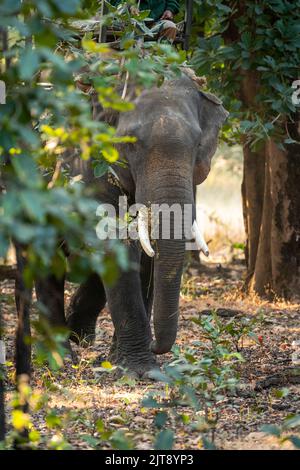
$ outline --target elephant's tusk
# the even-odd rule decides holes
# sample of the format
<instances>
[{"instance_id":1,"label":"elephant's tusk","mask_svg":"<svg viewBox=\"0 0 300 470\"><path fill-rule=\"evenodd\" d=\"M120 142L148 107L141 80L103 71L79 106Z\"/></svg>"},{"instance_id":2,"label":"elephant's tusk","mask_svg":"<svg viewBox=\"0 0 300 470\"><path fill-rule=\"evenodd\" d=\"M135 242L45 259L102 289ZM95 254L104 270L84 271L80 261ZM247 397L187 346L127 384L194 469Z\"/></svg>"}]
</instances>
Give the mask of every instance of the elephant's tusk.
<instances>
[{"instance_id":1,"label":"elephant's tusk","mask_svg":"<svg viewBox=\"0 0 300 470\"><path fill-rule=\"evenodd\" d=\"M148 224L148 211L146 207L144 207L139 210L138 219L138 229L139 239L142 247L146 254L150 257L154 257L155 253L151 245L149 237Z\"/></svg>"},{"instance_id":2,"label":"elephant's tusk","mask_svg":"<svg viewBox=\"0 0 300 470\"><path fill-rule=\"evenodd\" d=\"M209 255L209 250L207 245L205 241L198 225L197 221L195 220L192 227L192 236L194 237L199 250L200 251L202 251L205 256L208 257Z\"/></svg>"}]
</instances>

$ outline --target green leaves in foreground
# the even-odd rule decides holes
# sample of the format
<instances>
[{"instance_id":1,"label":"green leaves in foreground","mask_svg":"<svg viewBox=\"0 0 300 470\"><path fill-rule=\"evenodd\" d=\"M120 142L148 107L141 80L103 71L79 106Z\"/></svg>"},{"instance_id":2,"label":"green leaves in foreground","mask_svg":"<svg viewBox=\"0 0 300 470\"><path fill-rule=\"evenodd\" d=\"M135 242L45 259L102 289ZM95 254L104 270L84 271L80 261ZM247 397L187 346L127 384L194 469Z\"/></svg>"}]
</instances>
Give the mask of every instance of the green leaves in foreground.
<instances>
[{"instance_id":1,"label":"green leaves in foreground","mask_svg":"<svg viewBox=\"0 0 300 470\"><path fill-rule=\"evenodd\" d=\"M165 430L159 432L156 438L155 444L154 447L155 450L169 450L173 448L174 438L174 433L173 431L169 429L165 429Z\"/></svg>"},{"instance_id":2,"label":"green leaves in foreground","mask_svg":"<svg viewBox=\"0 0 300 470\"><path fill-rule=\"evenodd\" d=\"M280 426L276 425L265 425L261 427L261 431L269 435L276 437L279 441L280 445L287 441L292 443L296 449L300 449L300 434L296 435L290 434L291 430L297 428L300 432L300 415L289 415L283 422Z\"/></svg>"},{"instance_id":3,"label":"green leaves in foreground","mask_svg":"<svg viewBox=\"0 0 300 470\"><path fill-rule=\"evenodd\" d=\"M164 365L162 371L152 371L151 376L165 384L165 389L161 391L152 391L143 399L142 406L157 410L154 421L154 425L159 431L155 441L155 449L159 450L172 448L175 437L173 430L169 429L170 424L176 427L176 422L184 423L190 432L196 431L200 434L204 448L214 448L214 437L218 422L218 416L220 412L221 403L228 391L233 392L239 385L239 379L237 371L237 366L243 359L240 353L236 353L235 342L231 336L231 329L226 330L227 323L214 314L193 320L199 327L199 341L195 341L191 346L182 351L177 347L173 347L173 358L171 362ZM235 331L244 331L240 324L230 322ZM186 407L183 415L181 408Z\"/></svg>"}]
</instances>

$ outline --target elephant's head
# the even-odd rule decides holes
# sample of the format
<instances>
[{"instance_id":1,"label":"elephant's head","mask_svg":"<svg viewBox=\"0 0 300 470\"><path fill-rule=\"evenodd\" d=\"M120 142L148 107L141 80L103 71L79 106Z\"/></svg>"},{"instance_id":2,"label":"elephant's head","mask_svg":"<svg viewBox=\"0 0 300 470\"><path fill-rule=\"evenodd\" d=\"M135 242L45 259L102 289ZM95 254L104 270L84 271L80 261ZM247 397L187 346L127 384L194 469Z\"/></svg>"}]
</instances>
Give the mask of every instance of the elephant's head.
<instances>
[{"instance_id":1,"label":"elephant's head","mask_svg":"<svg viewBox=\"0 0 300 470\"><path fill-rule=\"evenodd\" d=\"M210 170L211 159L216 150L219 131L228 114L218 99L212 95L203 93L189 77L185 76L179 79L167 82L160 88L144 91L135 101L135 109L120 116L117 127L119 135L128 135L137 137L137 143L119 146L120 154L128 163L127 169L116 168L122 184L127 191L132 194L136 202L148 206L155 204L179 205L183 212L188 207L192 208L194 221L195 215L194 187L205 180ZM176 338L178 318L180 286L185 250L185 238L177 239L174 235L177 228L172 219L171 226L171 238L165 239L161 236L150 245L149 226L143 222L143 214L140 214L139 224L142 246L150 256L154 255L154 319L155 339L151 347L152 351L158 354L169 352ZM195 236L199 239L196 226Z\"/></svg>"}]
</instances>

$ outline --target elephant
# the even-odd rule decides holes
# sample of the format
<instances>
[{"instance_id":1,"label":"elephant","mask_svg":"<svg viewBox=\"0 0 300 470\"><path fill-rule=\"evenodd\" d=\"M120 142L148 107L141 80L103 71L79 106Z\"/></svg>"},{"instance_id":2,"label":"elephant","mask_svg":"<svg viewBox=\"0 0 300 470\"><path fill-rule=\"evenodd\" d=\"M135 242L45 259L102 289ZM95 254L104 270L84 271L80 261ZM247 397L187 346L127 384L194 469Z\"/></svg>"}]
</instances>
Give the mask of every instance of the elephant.
<instances>
[{"instance_id":1,"label":"elephant","mask_svg":"<svg viewBox=\"0 0 300 470\"><path fill-rule=\"evenodd\" d=\"M195 187L203 182L209 174L212 158L217 148L218 134L228 114L217 97L202 91L191 77L183 73L181 77L173 80L166 80L162 86L144 90L133 99L134 109L125 113L109 113L102 109L96 98L96 94L92 95L94 119L103 119L116 126L118 136L135 136L136 141L117 145L121 160L127 164L112 164L113 179L110 172L99 178L94 177L91 162L78 159L72 173L81 173L86 184L95 185L99 202L113 205L117 211L119 197L125 194L131 204L140 204L147 208L151 204L179 205L184 213L185 207L191 207L194 226L193 236L203 250L203 241L195 219ZM58 280L53 277L37 282L36 289L39 300L47 305L54 324L67 324L72 333L71 338L76 342L85 338L87 344L92 343L95 337L95 326L98 315L107 303L115 330L109 360L126 368L138 377L146 377L153 368L157 367L156 355L169 352L176 339L178 324L180 287L185 255L185 237L174 238L175 222L171 221L171 235L168 239L158 236L154 243L150 241L149 227L144 224L142 214L138 213L138 233L141 237L128 243L129 259L135 267L125 272L121 272L115 285L107 285L97 274L93 274L79 287L71 300L66 320L64 309L63 280ZM154 340L152 336L150 319L153 311Z\"/></svg>"}]
</instances>

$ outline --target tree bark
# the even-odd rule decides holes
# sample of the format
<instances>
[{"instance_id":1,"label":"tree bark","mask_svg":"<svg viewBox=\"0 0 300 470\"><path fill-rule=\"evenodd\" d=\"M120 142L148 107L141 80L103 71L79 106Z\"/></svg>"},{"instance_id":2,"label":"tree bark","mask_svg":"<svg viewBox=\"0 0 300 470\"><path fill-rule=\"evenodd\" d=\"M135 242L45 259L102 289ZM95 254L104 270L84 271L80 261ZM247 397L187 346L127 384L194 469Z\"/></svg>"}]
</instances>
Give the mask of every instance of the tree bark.
<instances>
[{"instance_id":1,"label":"tree bark","mask_svg":"<svg viewBox=\"0 0 300 470\"><path fill-rule=\"evenodd\" d=\"M263 172L264 176L264 188L261 201L262 211L260 224L256 225L256 233L259 237L255 240L259 242L258 243L256 256L254 260L254 268L253 272L248 272L248 278L250 278L249 288L256 293L262 296L271 290L272 280L271 253L271 242L270 238L272 221L272 201L270 193L270 154L266 150L265 161L265 167ZM255 223L255 217L252 223Z\"/></svg>"},{"instance_id":2,"label":"tree bark","mask_svg":"<svg viewBox=\"0 0 300 470\"><path fill-rule=\"evenodd\" d=\"M299 183L300 179L300 144L288 144L282 150L274 140L269 139L266 144L263 207L261 221L259 225L257 214L251 214L249 200L253 202L255 193L248 193L245 199L245 191L243 191L244 205L246 216L246 221L250 220L258 228L251 234L248 229L249 246L257 244L257 233L259 233L257 253L254 266L248 262L248 286L250 290L261 296L288 298L300 296L300 187ZM289 126L294 133L294 138L299 137L296 123L290 123Z\"/></svg>"},{"instance_id":3,"label":"tree bark","mask_svg":"<svg viewBox=\"0 0 300 470\"><path fill-rule=\"evenodd\" d=\"M23 413L28 413L29 409L29 404L26 396L23 391L25 386L30 385L31 369L31 340L30 317L30 310L32 298L32 288L26 286L24 279L24 271L26 266L27 258L26 248L15 241L15 246L17 262L17 274L15 282L15 298L18 317L17 324L15 350L16 382L16 388L20 395L21 404L17 406ZM14 440L14 446L15 450L22 449L24 445L28 442L28 429L26 428L17 433Z\"/></svg>"},{"instance_id":4,"label":"tree bark","mask_svg":"<svg viewBox=\"0 0 300 470\"><path fill-rule=\"evenodd\" d=\"M260 232L260 228L262 220L264 194L265 176L265 148L262 148L260 151L256 152L251 151L249 144L244 143L243 149L244 157L243 179L242 186L243 211L246 236L247 237L246 242L245 255L248 274L246 282L246 285L251 278L254 272L258 249Z\"/></svg>"},{"instance_id":5,"label":"tree bark","mask_svg":"<svg viewBox=\"0 0 300 470\"><path fill-rule=\"evenodd\" d=\"M281 297L289 298L300 294L300 185L300 143L286 146L286 151L281 150L271 139L268 146L268 151L270 155L271 195L273 206L271 233L271 246L272 286L275 294ZM295 138L299 139L300 135L297 129L297 123L290 123L289 126L295 133Z\"/></svg>"},{"instance_id":6,"label":"tree bark","mask_svg":"<svg viewBox=\"0 0 300 470\"><path fill-rule=\"evenodd\" d=\"M273 139L267 140L260 150L252 151L249 145L250 136L246 136L243 140L244 164L244 174L242 188L243 208L245 227L247 237L245 254L247 266L247 275L245 287L258 295L289 298L300 295L300 164L300 117L299 112L292 122L287 122L282 134L293 138L297 143L285 145L282 149ZM260 73L255 70L247 70L239 69L242 79L238 95L243 105L244 110L259 112L261 105L256 99L260 89ZM242 0L236 4L235 11L231 16L227 30L223 32L224 43L229 44L240 40L240 33L236 20L245 15L246 2ZM232 7L232 2L228 0L226 4Z\"/></svg>"}]
</instances>

